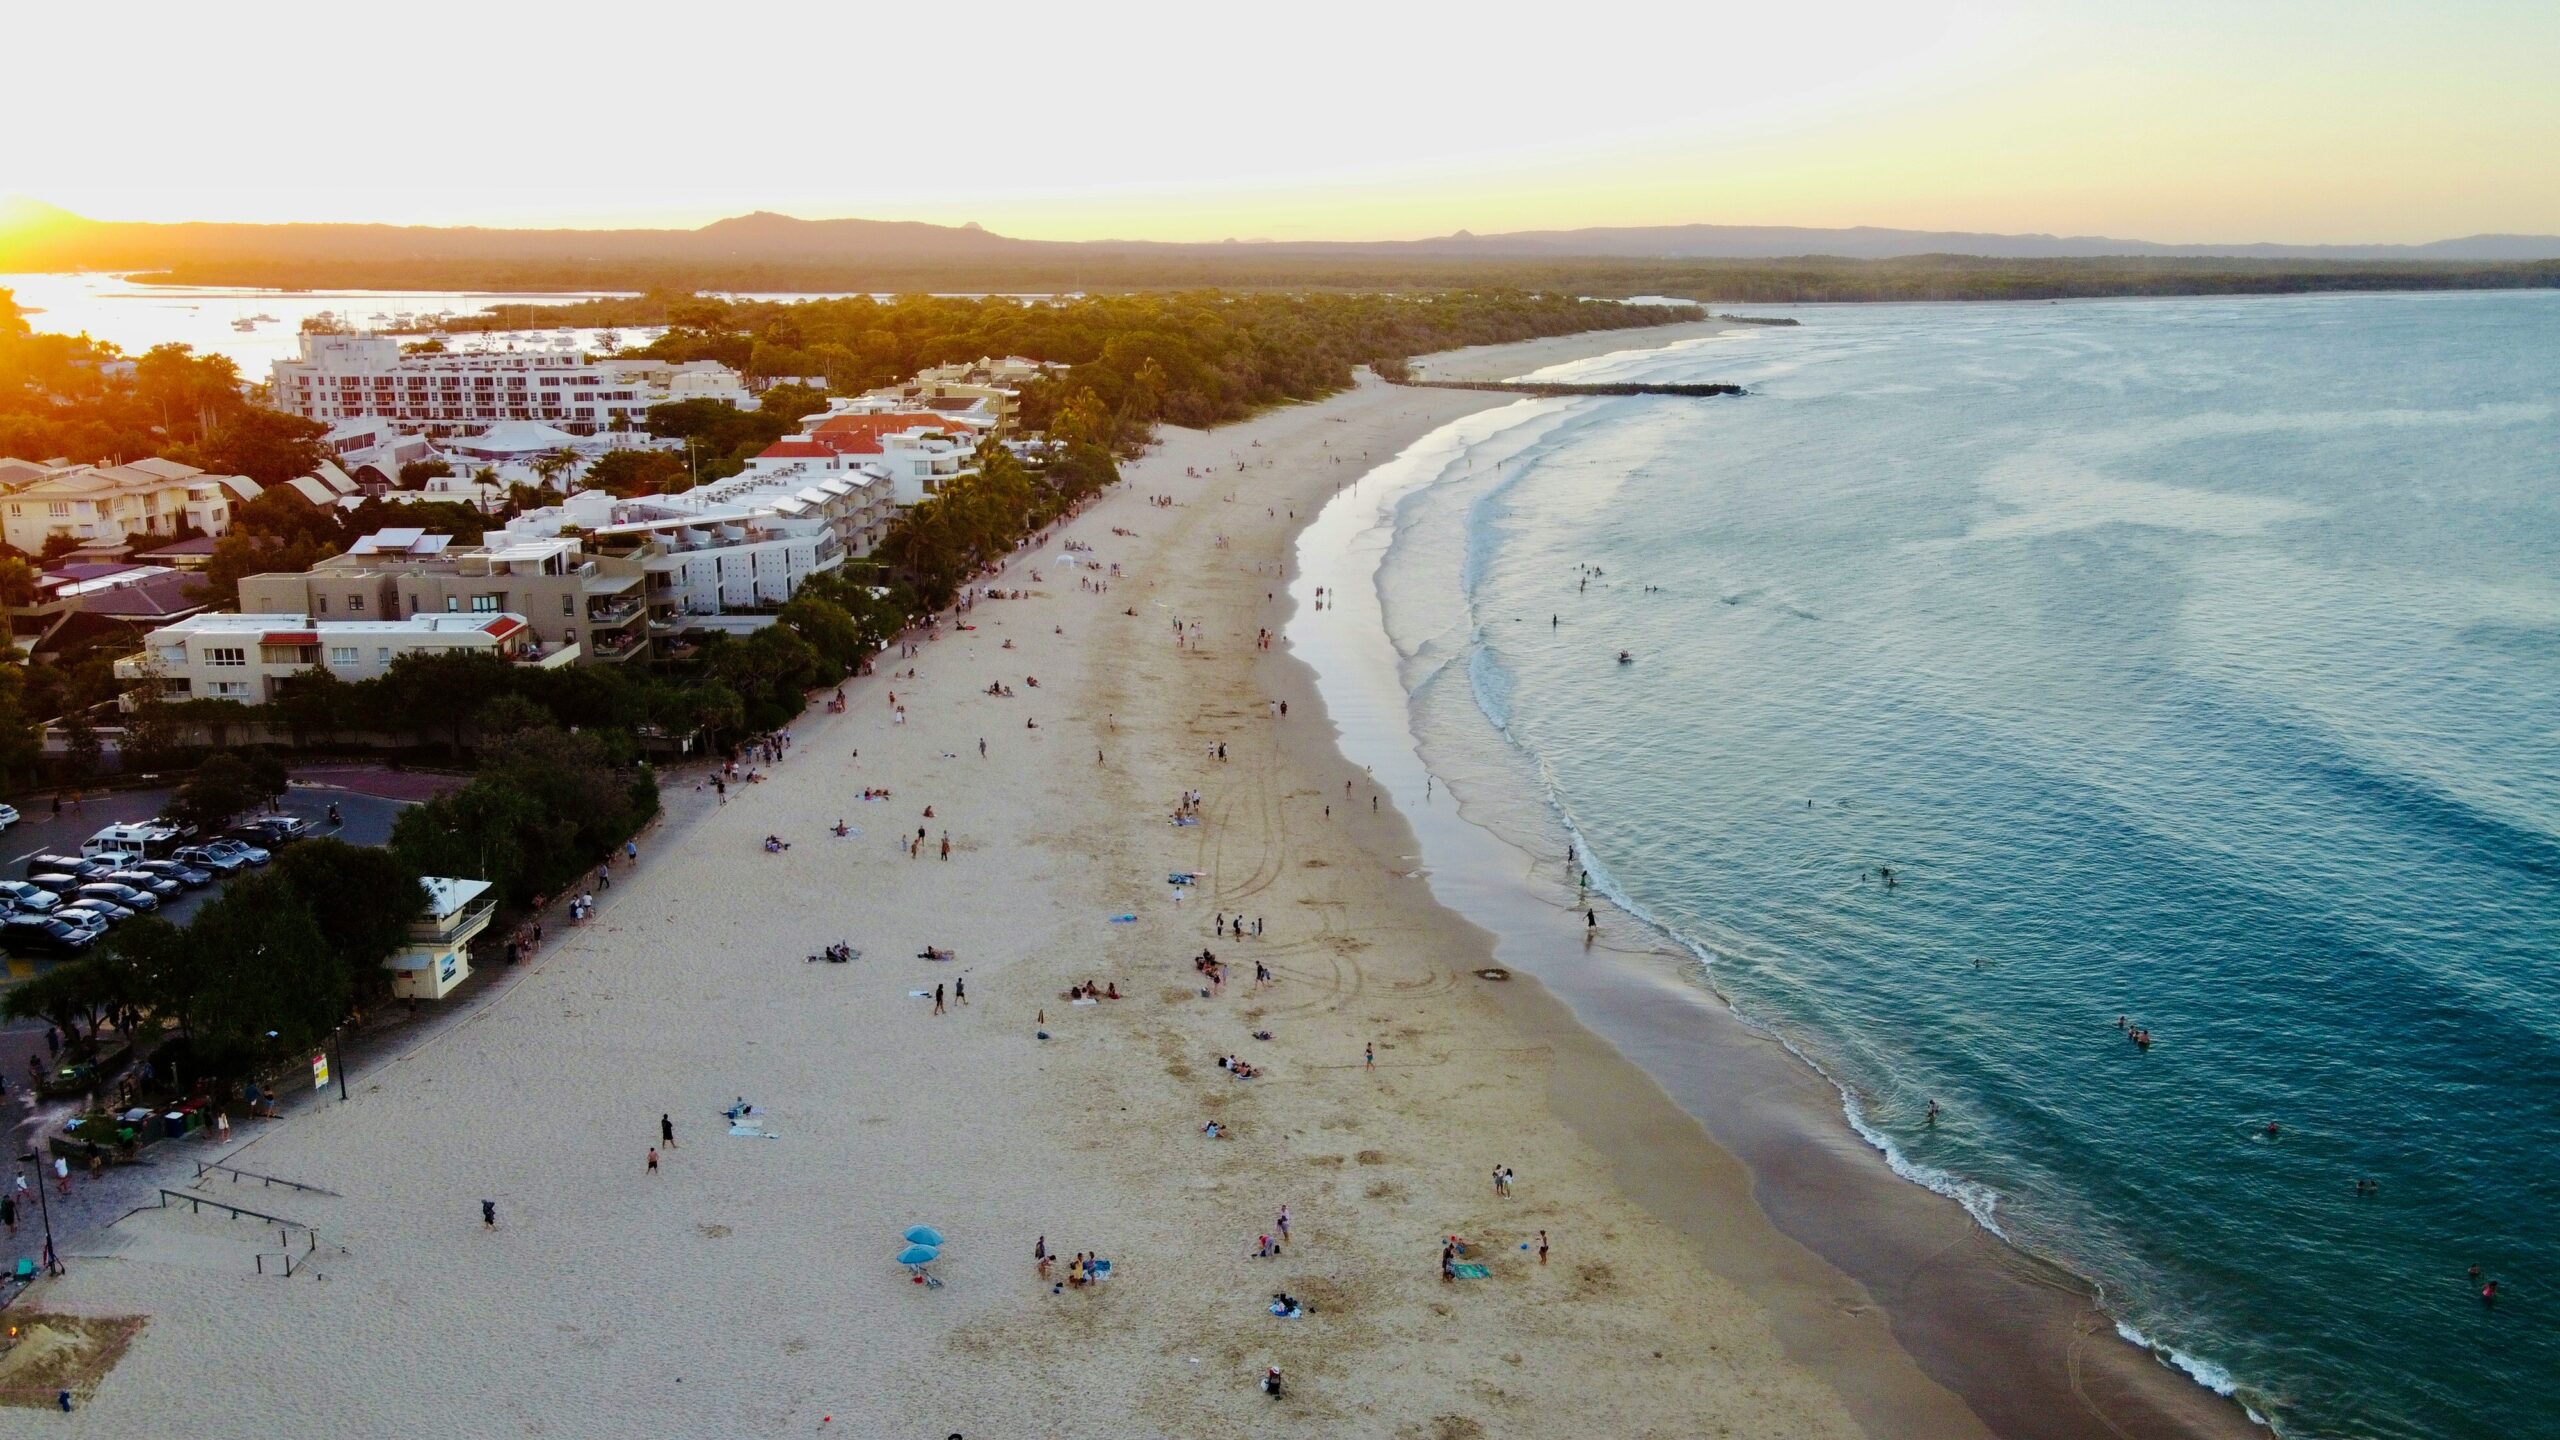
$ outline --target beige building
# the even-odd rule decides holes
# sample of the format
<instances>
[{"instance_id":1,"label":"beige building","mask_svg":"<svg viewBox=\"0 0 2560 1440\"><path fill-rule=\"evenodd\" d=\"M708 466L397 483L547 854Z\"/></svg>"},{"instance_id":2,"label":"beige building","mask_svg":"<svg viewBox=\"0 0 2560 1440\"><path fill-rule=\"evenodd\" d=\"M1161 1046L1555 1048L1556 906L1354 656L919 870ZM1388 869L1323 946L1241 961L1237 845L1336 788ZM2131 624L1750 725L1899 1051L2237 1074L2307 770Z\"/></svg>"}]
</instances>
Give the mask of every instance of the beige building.
<instances>
[{"instance_id":1,"label":"beige building","mask_svg":"<svg viewBox=\"0 0 2560 1440\"><path fill-rule=\"evenodd\" d=\"M262 705L280 698L282 681L315 669L326 669L344 681L360 681L386 674L402 656L417 653L456 652L485 654L502 661L551 667L575 662L575 649L547 650L534 644L524 617L512 614L420 615L405 621L381 620L329 623L298 613L201 614L150 632L140 653L116 661L115 676L164 699L220 699ZM135 690L126 691L127 705L138 697Z\"/></svg>"},{"instance_id":2,"label":"beige building","mask_svg":"<svg viewBox=\"0 0 2560 1440\"><path fill-rule=\"evenodd\" d=\"M582 664L621 663L645 657L649 638L644 557L591 554L575 537L511 539L495 533L484 546L455 546L448 536L412 529L389 529L361 538L346 553L324 560L307 572L256 575L239 583L243 610L305 613L321 621L397 620L427 615L522 615L544 650L573 649Z\"/></svg>"},{"instance_id":3,"label":"beige building","mask_svg":"<svg viewBox=\"0 0 2560 1440\"><path fill-rule=\"evenodd\" d=\"M68 536L86 548L115 547L136 539L175 536L182 528L217 536L228 530L235 505L259 495L261 486L245 477L212 475L179 462L153 458L110 467L81 465L41 466L21 461L1 461L0 539L29 554L40 552L51 539Z\"/></svg>"}]
</instances>

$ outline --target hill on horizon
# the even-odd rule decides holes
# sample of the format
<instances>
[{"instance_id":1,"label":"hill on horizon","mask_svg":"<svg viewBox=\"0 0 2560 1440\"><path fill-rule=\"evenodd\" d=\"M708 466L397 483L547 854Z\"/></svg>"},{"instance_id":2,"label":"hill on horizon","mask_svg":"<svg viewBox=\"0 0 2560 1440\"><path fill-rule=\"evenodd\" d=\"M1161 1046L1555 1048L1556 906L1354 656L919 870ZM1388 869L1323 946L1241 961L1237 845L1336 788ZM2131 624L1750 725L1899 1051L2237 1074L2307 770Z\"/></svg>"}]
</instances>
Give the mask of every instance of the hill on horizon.
<instances>
[{"instance_id":1,"label":"hill on horizon","mask_svg":"<svg viewBox=\"0 0 2560 1440\"><path fill-rule=\"evenodd\" d=\"M201 269L239 264L338 263L651 264L931 264L938 261L1069 260L1082 256L1214 257L1239 255L1532 260L1612 258L1633 260L1845 258L1870 260L1945 255L1999 259L2149 257L2386 261L2510 262L2560 258L2560 236L2476 235L2416 244L2176 244L2111 237L1916 230L1865 226L1839 228L1702 224L1469 233L1400 241L1044 241L1000 235L978 227L852 218L813 220L760 211L691 228L516 229L335 223L129 222L92 220L32 200L0 201L0 271Z\"/></svg>"}]
</instances>

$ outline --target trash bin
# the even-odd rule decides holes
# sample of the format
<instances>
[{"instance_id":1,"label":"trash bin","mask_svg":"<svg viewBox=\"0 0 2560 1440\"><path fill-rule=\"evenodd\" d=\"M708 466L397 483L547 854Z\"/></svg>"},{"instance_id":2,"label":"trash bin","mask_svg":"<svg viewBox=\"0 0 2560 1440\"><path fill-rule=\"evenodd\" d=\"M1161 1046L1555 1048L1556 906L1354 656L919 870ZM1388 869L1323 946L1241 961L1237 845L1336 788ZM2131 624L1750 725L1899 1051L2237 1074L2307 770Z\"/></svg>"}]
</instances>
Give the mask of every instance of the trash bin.
<instances>
[{"instance_id":1,"label":"trash bin","mask_svg":"<svg viewBox=\"0 0 2560 1440\"><path fill-rule=\"evenodd\" d=\"M173 1111L167 1113L164 1117L166 1137L174 1139L184 1138L188 1130L188 1116L183 1112Z\"/></svg>"}]
</instances>

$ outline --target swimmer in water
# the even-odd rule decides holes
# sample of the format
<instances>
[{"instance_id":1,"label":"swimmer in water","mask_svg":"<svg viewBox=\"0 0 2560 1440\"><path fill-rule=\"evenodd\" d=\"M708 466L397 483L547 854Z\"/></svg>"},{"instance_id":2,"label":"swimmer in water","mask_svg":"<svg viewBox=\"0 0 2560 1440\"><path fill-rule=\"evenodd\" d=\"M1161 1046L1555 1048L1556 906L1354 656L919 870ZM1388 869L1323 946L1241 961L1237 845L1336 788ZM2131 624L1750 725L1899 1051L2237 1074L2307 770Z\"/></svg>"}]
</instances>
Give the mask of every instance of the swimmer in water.
<instances>
[{"instance_id":1,"label":"swimmer in water","mask_svg":"<svg viewBox=\"0 0 2560 1440\"><path fill-rule=\"evenodd\" d=\"M1925 1123L1931 1126L1936 1124L1939 1114L1939 1105L1933 1098L1928 1102Z\"/></svg>"}]
</instances>

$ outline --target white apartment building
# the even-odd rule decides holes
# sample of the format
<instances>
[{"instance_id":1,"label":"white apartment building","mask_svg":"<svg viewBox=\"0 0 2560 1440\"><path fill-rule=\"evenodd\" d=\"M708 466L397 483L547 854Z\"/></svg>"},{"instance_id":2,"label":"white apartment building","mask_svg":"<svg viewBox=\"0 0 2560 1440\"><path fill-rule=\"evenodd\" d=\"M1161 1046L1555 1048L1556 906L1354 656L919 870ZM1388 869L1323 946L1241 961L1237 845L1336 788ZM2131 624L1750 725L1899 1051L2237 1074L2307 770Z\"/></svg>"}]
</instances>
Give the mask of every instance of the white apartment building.
<instances>
[{"instance_id":1,"label":"white apartment building","mask_svg":"<svg viewBox=\"0 0 2560 1440\"><path fill-rule=\"evenodd\" d=\"M173 536L181 527L216 536L228 531L234 504L257 497L262 487L245 477L211 475L187 464L153 458L116 466L37 466L22 462L2 462L11 477L5 498L0 498L0 537L18 549L34 555L55 537L69 537L88 547L120 545L133 538Z\"/></svg>"},{"instance_id":2,"label":"white apartment building","mask_svg":"<svg viewBox=\"0 0 2560 1440\"><path fill-rule=\"evenodd\" d=\"M553 666L575 662L575 646L535 655L531 630L524 616L504 613L422 614L403 620L315 621L308 614L201 614L150 632L140 653L116 661L117 679L148 684L163 699L215 698L260 705L277 699L282 680L321 667L347 681L367 680L387 672L402 655L442 651L481 652L509 662Z\"/></svg>"},{"instance_id":3,"label":"white apartment building","mask_svg":"<svg viewBox=\"0 0 2560 1440\"><path fill-rule=\"evenodd\" d=\"M753 409L754 400L734 371L711 361L683 362L590 358L568 349L463 349L406 354L396 336L302 334L299 356L274 361L271 384L276 408L328 423L374 417L435 434L477 431L503 421L538 421L578 434L642 426L648 407L677 400L710 399Z\"/></svg>"},{"instance_id":4,"label":"white apartment building","mask_svg":"<svg viewBox=\"0 0 2560 1440\"><path fill-rule=\"evenodd\" d=\"M730 499L731 482L677 494L618 499L602 491L581 492L558 506L528 512L486 537L488 543L528 544L547 536L573 532L581 543L602 557L636 559L646 572L644 591L652 637L677 633L696 618L779 607L811 576L840 567L846 549L825 509L790 494L774 494L748 485ZM831 498L849 507L867 503L849 496Z\"/></svg>"}]
</instances>

